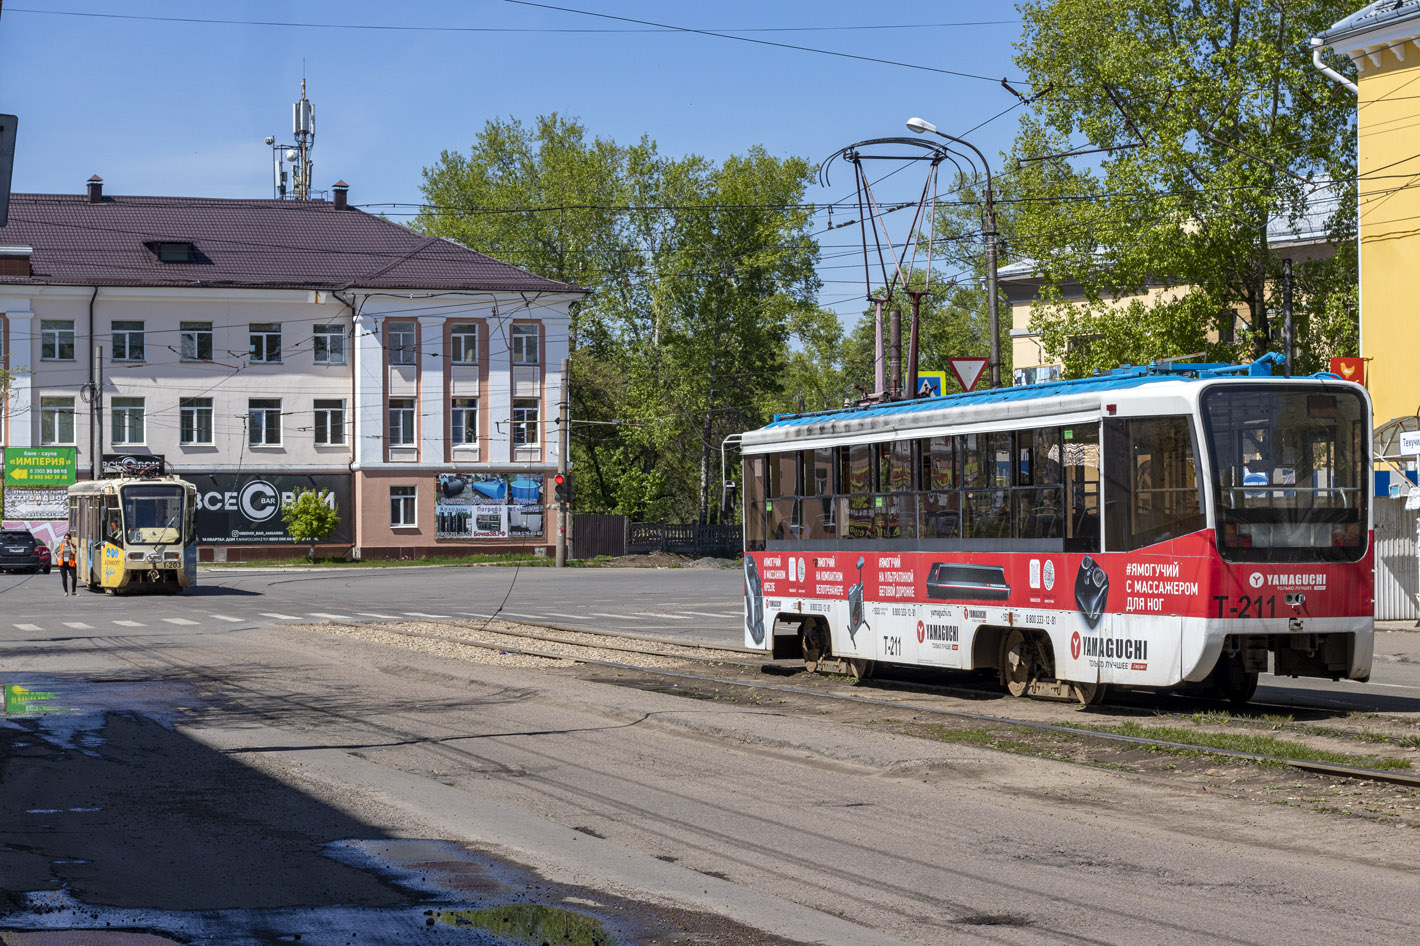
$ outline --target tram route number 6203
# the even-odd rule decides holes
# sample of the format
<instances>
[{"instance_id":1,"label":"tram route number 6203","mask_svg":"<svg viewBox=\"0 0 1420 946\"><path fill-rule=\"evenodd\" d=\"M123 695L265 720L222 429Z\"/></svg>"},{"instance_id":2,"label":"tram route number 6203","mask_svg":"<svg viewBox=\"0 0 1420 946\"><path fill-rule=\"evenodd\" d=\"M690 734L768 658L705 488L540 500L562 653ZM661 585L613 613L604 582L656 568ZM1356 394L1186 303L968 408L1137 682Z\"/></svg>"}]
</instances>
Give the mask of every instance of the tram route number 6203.
<instances>
[{"instance_id":1,"label":"tram route number 6203","mask_svg":"<svg viewBox=\"0 0 1420 946\"><path fill-rule=\"evenodd\" d=\"M888 636L884 635L882 638L882 653L883 657L887 657L902 656L902 651L901 638L898 636Z\"/></svg>"},{"instance_id":2,"label":"tram route number 6203","mask_svg":"<svg viewBox=\"0 0 1420 946\"><path fill-rule=\"evenodd\" d=\"M1227 617L1250 618L1276 617L1276 595L1252 597L1245 595L1234 598L1218 594L1212 598L1216 604L1216 617L1221 618Z\"/></svg>"}]
</instances>

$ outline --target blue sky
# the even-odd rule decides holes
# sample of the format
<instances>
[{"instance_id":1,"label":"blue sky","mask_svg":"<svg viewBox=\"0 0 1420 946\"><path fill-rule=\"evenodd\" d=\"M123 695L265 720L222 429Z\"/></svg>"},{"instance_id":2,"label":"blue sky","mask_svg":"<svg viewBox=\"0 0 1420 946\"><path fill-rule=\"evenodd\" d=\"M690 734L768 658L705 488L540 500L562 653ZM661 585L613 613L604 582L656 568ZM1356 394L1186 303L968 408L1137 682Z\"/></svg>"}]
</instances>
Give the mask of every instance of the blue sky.
<instances>
[{"instance_id":1,"label":"blue sky","mask_svg":"<svg viewBox=\"0 0 1420 946\"><path fill-rule=\"evenodd\" d=\"M107 194L271 197L270 151L263 138L291 141L291 110L304 72L316 111L314 187L349 181L351 203L398 217L420 199L421 172L446 149L465 151L487 118L512 116L527 121L550 111L579 117L591 133L628 143L648 133L666 154L697 153L717 160L760 143L772 154L822 160L852 141L905 134L904 119L919 114L953 135L965 133L1000 168L999 152L1009 149L1020 108L991 119L1017 102L998 79L1020 77L1011 60L1021 26L1012 3L959 0L907 0L884 7L832 0L690 3L643 0L563 0L553 6L835 51L929 68L863 61L674 31L504 0L375 2L101 0L10 0L0 15L0 110L20 116L13 190L31 193L81 193L90 174L103 176ZM850 321L863 306L862 260L854 255L856 227L825 234L822 301ZM882 199L916 198L922 175L910 168L882 185ZM853 195L852 175L838 163L829 188L808 194L819 204ZM974 73L984 80L931 70Z\"/></svg>"}]
</instances>

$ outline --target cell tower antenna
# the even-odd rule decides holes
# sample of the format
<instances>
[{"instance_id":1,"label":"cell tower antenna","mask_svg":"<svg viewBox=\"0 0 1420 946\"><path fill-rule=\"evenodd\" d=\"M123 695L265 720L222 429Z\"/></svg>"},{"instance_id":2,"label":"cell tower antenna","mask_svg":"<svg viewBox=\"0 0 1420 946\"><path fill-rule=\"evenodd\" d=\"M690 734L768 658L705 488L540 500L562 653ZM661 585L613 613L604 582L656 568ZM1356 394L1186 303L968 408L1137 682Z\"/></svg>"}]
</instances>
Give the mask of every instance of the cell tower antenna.
<instances>
[{"instance_id":1,"label":"cell tower antenna","mask_svg":"<svg viewBox=\"0 0 1420 946\"><path fill-rule=\"evenodd\" d=\"M300 101L293 103L293 134L296 144L280 144L274 136L265 137L265 144L272 148L273 172L273 196L278 199L310 200L312 195L312 155L315 134L314 107L307 97L303 61L303 70ZM289 172L284 168L288 163L291 167ZM290 195L287 188L288 179L290 183Z\"/></svg>"}]
</instances>

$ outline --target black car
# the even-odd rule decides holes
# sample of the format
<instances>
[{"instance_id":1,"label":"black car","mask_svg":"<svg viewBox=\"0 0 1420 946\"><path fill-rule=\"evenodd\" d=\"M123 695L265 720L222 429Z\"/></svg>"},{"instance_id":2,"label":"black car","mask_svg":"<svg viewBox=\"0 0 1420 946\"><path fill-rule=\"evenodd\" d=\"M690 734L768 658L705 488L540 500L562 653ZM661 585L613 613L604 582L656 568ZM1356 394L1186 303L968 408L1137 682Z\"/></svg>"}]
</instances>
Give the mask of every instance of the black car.
<instances>
[{"instance_id":1,"label":"black car","mask_svg":"<svg viewBox=\"0 0 1420 946\"><path fill-rule=\"evenodd\" d=\"M0 570L7 571L26 570L32 573L39 572L47 574L51 571L51 556L47 547L36 540L32 534L25 531L7 530L0 532Z\"/></svg>"}]
</instances>

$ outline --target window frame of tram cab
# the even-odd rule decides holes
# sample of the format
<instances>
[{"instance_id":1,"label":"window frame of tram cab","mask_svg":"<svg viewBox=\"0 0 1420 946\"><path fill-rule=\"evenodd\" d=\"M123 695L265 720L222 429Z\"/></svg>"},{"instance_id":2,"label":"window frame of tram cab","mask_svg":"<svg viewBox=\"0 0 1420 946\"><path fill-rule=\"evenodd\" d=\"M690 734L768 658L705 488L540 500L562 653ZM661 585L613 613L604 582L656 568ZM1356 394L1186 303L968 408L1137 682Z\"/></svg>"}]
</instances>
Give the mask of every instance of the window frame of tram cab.
<instances>
[{"instance_id":1,"label":"window frame of tram cab","mask_svg":"<svg viewBox=\"0 0 1420 946\"><path fill-rule=\"evenodd\" d=\"M922 437L876 438L810 449L769 451L744 457L746 551L754 552L809 543L825 548L976 549L984 551L1100 551L1100 425L1092 422L1072 425L1035 425L1024 428Z\"/></svg>"}]
</instances>

